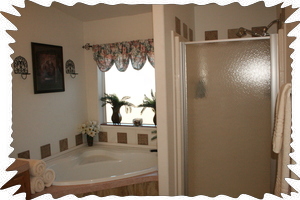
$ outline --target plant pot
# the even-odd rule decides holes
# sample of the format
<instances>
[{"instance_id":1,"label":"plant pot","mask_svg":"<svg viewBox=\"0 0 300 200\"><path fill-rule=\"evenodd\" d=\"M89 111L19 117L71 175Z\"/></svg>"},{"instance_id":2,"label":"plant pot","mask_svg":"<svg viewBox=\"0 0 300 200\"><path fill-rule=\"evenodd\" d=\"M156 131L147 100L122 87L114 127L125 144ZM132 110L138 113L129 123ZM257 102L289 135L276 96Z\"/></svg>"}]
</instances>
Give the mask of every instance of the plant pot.
<instances>
[{"instance_id":1,"label":"plant pot","mask_svg":"<svg viewBox=\"0 0 300 200\"><path fill-rule=\"evenodd\" d=\"M115 124L120 124L122 119L122 117L120 113L120 107L112 107L113 113L111 119L114 125Z\"/></svg>"},{"instance_id":2,"label":"plant pot","mask_svg":"<svg viewBox=\"0 0 300 200\"><path fill-rule=\"evenodd\" d=\"M134 118L133 121L133 125L137 127L142 126L143 120L142 118Z\"/></svg>"},{"instance_id":3,"label":"plant pot","mask_svg":"<svg viewBox=\"0 0 300 200\"><path fill-rule=\"evenodd\" d=\"M156 119L156 109L154 109L154 113L153 122L155 125L156 126L157 125L156 122L157 124Z\"/></svg>"},{"instance_id":4,"label":"plant pot","mask_svg":"<svg viewBox=\"0 0 300 200\"><path fill-rule=\"evenodd\" d=\"M87 142L88 146L93 146L93 137L92 137L88 135L87 136Z\"/></svg>"}]
</instances>

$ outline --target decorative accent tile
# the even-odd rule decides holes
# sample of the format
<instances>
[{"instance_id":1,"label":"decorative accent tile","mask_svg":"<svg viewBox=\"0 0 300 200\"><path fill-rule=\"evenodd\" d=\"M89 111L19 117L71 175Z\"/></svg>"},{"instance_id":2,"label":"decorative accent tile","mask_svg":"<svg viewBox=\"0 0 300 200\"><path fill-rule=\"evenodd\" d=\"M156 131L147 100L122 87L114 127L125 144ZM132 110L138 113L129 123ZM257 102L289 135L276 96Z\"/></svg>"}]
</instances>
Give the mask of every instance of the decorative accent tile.
<instances>
[{"instance_id":1,"label":"decorative accent tile","mask_svg":"<svg viewBox=\"0 0 300 200\"><path fill-rule=\"evenodd\" d=\"M252 27L252 31L259 34L263 34L263 29L266 27L263 26L259 26L261 27Z\"/></svg>"},{"instance_id":2,"label":"decorative accent tile","mask_svg":"<svg viewBox=\"0 0 300 200\"><path fill-rule=\"evenodd\" d=\"M83 136L80 132L80 134L75 135L75 139L76 145L77 146L81 144L83 144Z\"/></svg>"},{"instance_id":3,"label":"decorative accent tile","mask_svg":"<svg viewBox=\"0 0 300 200\"><path fill-rule=\"evenodd\" d=\"M286 19L285 10L284 8L281 8L281 11L279 12L281 12L279 16L280 22L278 23L277 32L278 30L279 29L284 28L282 27L284 22L285 22Z\"/></svg>"},{"instance_id":4,"label":"decorative accent tile","mask_svg":"<svg viewBox=\"0 0 300 200\"><path fill-rule=\"evenodd\" d=\"M179 18L175 17L175 32L181 35L181 22Z\"/></svg>"},{"instance_id":5,"label":"decorative accent tile","mask_svg":"<svg viewBox=\"0 0 300 200\"><path fill-rule=\"evenodd\" d=\"M238 29L228 29L228 39L236 38L240 38L237 36Z\"/></svg>"},{"instance_id":6,"label":"decorative accent tile","mask_svg":"<svg viewBox=\"0 0 300 200\"><path fill-rule=\"evenodd\" d=\"M183 35L187 40L188 36L188 28L186 24L184 22L183 25Z\"/></svg>"},{"instance_id":7,"label":"decorative accent tile","mask_svg":"<svg viewBox=\"0 0 300 200\"><path fill-rule=\"evenodd\" d=\"M218 31L217 30L213 30L211 31L205 31L205 40L217 40L218 38Z\"/></svg>"},{"instance_id":8,"label":"decorative accent tile","mask_svg":"<svg viewBox=\"0 0 300 200\"><path fill-rule=\"evenodd\" d=\"M194 36L193 31L192 29L189 29L189 41L193 41L194 40Z\"/></svg>"},{"instance_id":9,"label":"decorative accent tile","mask_svg":"<svg viewBox=\"0 0 300 200\"><path fill-rule=\"evenodd\" d=\"M118 143L123 143L127 144L127 133L119 132L117 134L117 139Z\"/></svg>"},{"instance_id":10,"label":"decorative accent tile","mask_svg":"<svg viewBox=\"0 0 300 200\"><path fill-rule=\"evenodd\" d=\"M107 132L99 132L98 136L99 140L99 142L108 142Z\"/></svg>"},{"instance_id":11,"label":"decorative accent tile","mask_svg":"<svg viewBox=\"0 0 300 200\"><path fill-rule=\"evenodd\" d=\"M138 136L138 144L141 145L148 145L148 134L140 134L136 135Z\"/></svg>"},{"instance_id":12,"label":"decorative accent tile","mask_svg":"<svg viewBox=\"0 0 300 200\"><path fill-rule=\"evenodd\" d=\"M30 159L30 151L28 150L23 152L22 152L18 154L18 158L21 158Z\"/></svg>"},{"instance_id":13,"label":"decorative accent tile","mask_svg":"<svg viewBox=\"0 0 300 200\"><path fill-rule=\"evenodd\" d=\"M50 144L45 144L47 145L44 145L40 147L41 153L41 157L42 159L47 157L51 156L51 148Z\"/></svg>"},{"instance_id":14,"label":"decorative accent tile","mask_svg":"<svg viewBox=\"0 0 300 200\"><path fill-rule=\"evenodd\" d=\"M64 151L68 149L68 139L66 138L59 141L60 152Z\"/></svg>"}]
</instances>

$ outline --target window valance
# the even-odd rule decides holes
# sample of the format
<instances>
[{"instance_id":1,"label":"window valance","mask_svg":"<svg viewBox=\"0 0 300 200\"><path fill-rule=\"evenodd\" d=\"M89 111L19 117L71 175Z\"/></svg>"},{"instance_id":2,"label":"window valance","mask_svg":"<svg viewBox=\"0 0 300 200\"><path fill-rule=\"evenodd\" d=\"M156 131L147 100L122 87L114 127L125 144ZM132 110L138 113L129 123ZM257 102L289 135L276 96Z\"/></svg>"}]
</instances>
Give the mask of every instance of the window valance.
<instances>
[{"instance_id":1,"label":"window valance","mask_svg":"<svg viewBox=\"0 0 300 200\"><path fill-rule=\"evenodd\" d=\"M124 42L110 43L109 44L93 45L92 47L93 53L94 51L93 57L96 62L99 69L103 72L107 71L115 64L118 70L122 72L126 71L128 67L130 60L134 69L138 70L142 69L147 59L151 64L154 68L154 39L147 39L145 40L137 40Z\"/></svg>"}]
</instances>

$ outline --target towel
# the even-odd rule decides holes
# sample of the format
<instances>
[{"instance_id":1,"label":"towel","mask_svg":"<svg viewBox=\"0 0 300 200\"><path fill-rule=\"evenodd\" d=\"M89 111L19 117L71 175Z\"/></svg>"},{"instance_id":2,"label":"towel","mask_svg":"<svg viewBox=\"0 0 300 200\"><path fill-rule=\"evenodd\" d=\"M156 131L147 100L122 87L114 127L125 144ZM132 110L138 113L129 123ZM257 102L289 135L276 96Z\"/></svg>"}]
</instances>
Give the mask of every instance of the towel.
<instances>
[{"instance_id":1,"label":"towel","mask_svg":"<svg viewBox=\"0 0 300 200\"><path fill-rule=\"evenodd\" d=\"M50 187L52 184L55 178L55 174L54 170L50 169L46 169L46 170L42 177L43 177L43 182L44 180L45 187Z\"/></svg>"},{"instance_id":2,"label":"towel","mask_svg":"<svg viewBox=\"0 0 300 200\"><path fill-rule=\"evenodd\" d=\"M44 182L42 177L38 176L31 176L30 179L31 194L35 194L36 192L40 192L44 190L45 186Z\"/></svg>"},{"instance_id":3,"label":"towel","mask_svg":"<svg viewBox=\"0 0 300 200\"><path fill-rule=\"evenodd\" d=\"M29 171L31 176L42 176L44 173L46 169L46 164L43 160L27 159L23 159L19 158L17 159L28 161L29 163Z\"/></svg>"},{"instance_id":4,"label":"towel","mask_svg":"<svg viewBox=\"0 0 300 200\"><path fill-rule=\"evenodd\" d=\"M291 126L290 122L287 119L285 120L286 115L291 115L291 108L286 108L286 105L287 101L290 101L291 85L292 84L288 83L284 85L281 88L277 97L276 108L276 118L274 130L273 141L273 151L278 154L281 150L282 146L284 129L289 129ZM286 123L288 127L284 127ZM287 113L285 112L289 112L289 114Z\"/></svg>"},{"instance_id":5,"label":"towel","mask_svg":"<svg viewBox=\"0 0 300 200\"><path fill-rule=\"evenodd\" d=\"M291 177L291 173L287 165L291 164L291 158L288 156L291 151L290 142L291 144L291 88L291 84L290 83L283 85L277 97L276 112L276 118L274 130L273 141L273 152L278 153L277 168L277 172L276 179L274 195L280 196L281 193L288 194L290 193L291 189L285 179Z\"/></svg>"}]
</instances>

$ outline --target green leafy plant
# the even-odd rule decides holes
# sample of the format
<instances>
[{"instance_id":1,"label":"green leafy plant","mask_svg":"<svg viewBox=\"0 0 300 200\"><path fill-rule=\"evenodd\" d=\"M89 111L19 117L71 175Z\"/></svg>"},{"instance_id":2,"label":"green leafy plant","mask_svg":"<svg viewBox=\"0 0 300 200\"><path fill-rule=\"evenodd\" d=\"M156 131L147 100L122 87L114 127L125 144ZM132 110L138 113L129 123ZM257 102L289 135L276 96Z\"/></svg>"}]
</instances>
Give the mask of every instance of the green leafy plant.
<instances>
[{"instance_id":1,"label":"green leafy plant","mask_svg":"<svg viewBox=\"0 0 300 200\"><path fill-rule=\"evenodd\" d=\"M141 109L141 114L143 113L146 108L151 108L153 110L154 114L153 121L156 126L156 99L155 94L154 96L152 89L151 91L151 98L147 97L147 95L144 95L144 99L142 104L138 105L138 107L143 107L142 111Z\"/></svg>"},{"instance_id":2,"label":"green leafy plant","mask_svg":"<svg viewBox=\"0 0 300 200\"><path fill-rule=\"evenodd\" d=\"M153 140L157 139L157 135L156 135L152 137L151 140ZM157 134L157 130L155 130L150 133Z\"/></svg>"},{"instance_id":3,"label":"green leafy plant","mask_svg":"<svg viewBox=\"0 0 300 200\"><path fill-rule=\"evenodd\" d=\"M154 96L152 89L151 92L151 98L147 97L146 93L144 96L144 99L142 104L138 105L138 107L143 107L142 111L141 109L141 114L143 113L146 108L150 108L154 111L152 112L156 112L156 99L155 94Z\"/></svg>"},{"instance_id":4,"label":"green leafy plant","mask_svg":"<svg viewBox=\"0 0 300 200\"><path fill-rule=\"evenodd\" d=\"M120 107L125 106L125 109L126 113L131 112L133 106L134 107L135 107L134 104L131 103L127 101L130 97L129 96L125 96L120 100L116 94L108 94L104 93L104 98L103 96L100 100L104 103L102 103L102 107L106 105L107 104L111 104L113 108L122 108Z\"/></svg>"}]
</instances>

